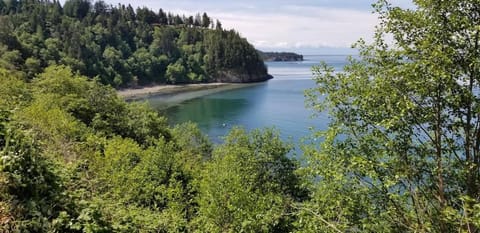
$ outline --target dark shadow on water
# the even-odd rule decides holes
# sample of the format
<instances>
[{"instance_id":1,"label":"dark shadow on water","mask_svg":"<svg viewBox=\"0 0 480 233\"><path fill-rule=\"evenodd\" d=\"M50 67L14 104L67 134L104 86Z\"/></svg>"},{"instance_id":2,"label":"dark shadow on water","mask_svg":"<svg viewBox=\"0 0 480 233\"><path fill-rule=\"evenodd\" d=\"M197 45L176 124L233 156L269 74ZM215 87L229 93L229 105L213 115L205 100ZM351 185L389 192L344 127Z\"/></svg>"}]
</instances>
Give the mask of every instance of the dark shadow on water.
<instances>
[{"instance_id":1,"label":"dark shadow on water","mask_svg":"<svg viewBox=\"0 0 480 233\"><path fill-rule=\"evenodd\" d=\"M262 103L265 98L265 90L266 84L261 84L255 86L208 95L185 101L164 109L159 109L160 113L168 118L170 124L173 125L190 121L196 123L202 132L208 135L212 142L217 143L222 143L221 138L227 134L235 126L245 126L245 117L252 108L257 105Z\"/></svg>"},{"instance_id":2,"label":"dark shadow on water","mask_svg":"<svg viewBox=\"0 0 480 233\"><path fill-rule=\"evenodd\" d=\"M174 124L191 121L195 122L202 128L220 127L222 124L233 123L231 119L240 114L241 111L246 108L249 104L246 99L233 99L211 98L198 98L196 99L190 100L162 111L160 112L169 118L169 123Z\"/></svg>"}]
</instances>

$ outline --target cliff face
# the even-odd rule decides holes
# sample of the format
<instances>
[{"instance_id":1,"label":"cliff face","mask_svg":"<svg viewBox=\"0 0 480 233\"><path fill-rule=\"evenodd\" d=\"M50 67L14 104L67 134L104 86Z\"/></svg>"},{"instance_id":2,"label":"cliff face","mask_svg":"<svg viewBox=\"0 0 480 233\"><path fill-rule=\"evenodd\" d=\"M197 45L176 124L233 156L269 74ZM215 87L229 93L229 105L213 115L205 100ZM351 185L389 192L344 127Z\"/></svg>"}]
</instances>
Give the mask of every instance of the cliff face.
<instances>
[{"instance_id":1,"label":"cliff face","mask_svg":"<svg viewBox=\"0 0 480 233\"><path fill-rule=\"evenodd\" d=\"M229 83L244 83L261 82L266 81L273 78L274 77L266 73L264 74L250 74L240 73L233 71L220 71L216 73L215 80L216 82Z\"/></svg>"}]
</instances>

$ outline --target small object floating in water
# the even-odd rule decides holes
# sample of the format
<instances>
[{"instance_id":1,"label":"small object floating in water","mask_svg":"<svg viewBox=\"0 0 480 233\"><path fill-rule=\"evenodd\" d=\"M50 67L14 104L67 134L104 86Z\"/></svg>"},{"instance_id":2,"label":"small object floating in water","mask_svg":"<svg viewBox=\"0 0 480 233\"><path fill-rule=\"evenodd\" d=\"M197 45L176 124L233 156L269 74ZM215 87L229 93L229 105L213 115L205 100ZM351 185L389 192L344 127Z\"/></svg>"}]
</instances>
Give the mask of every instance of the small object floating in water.
<instances>
[{"instance_id":1,"label":"small object floating in water","mask_svg":"<svg viewBox=\"0 0 480 233\"><path fill-rule=\"evenodd\" d=\"M226 123L224 123L223 122L222 127L226 127Z\"/></svg>"}]
</instances>

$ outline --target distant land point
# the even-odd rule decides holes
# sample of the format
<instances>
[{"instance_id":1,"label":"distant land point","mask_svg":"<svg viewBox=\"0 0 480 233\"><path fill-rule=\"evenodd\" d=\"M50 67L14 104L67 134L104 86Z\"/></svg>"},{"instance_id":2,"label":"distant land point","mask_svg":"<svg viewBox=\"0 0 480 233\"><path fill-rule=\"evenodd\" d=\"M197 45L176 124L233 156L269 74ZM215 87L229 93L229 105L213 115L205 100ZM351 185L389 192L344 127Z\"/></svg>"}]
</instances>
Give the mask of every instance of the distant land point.
<instances>
[{"instance_id":1,"label":"distant land point","mask_svg":"<svg viewBox=\"0 0 480 233\"><path fill-rule=\"evenodd\" d=\"M303 61L303 55L291 52L266 52L258 51L261 57L264 61Z\"/></svg>"}]
</instances>

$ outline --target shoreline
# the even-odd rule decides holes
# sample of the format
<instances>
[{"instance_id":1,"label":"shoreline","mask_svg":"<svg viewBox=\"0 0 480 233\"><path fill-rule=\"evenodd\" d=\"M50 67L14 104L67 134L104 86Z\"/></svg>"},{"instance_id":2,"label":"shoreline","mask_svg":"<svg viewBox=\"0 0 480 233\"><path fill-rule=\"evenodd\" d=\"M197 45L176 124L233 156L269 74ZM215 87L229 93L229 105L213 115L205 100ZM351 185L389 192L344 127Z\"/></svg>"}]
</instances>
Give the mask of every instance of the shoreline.
<instances>
[{"instance_id":1,"label":"shoreline","mask_svg":"<svg viewBox=\"0 0 480 233\"><path fill-rule=\"evenodd\" d=\"M202 83L200 84L191 84L169 85L161 85L149 86L136 89L129 89L117 90L118 95L126 100L131 101L139 100L158 97L169 97L186 94L188 93L191 96L199 97L203 95L217 92L236 89L255 85L258 83ZM197 93L196 95L193 93Z\"/></svg>"}]
</instances>

